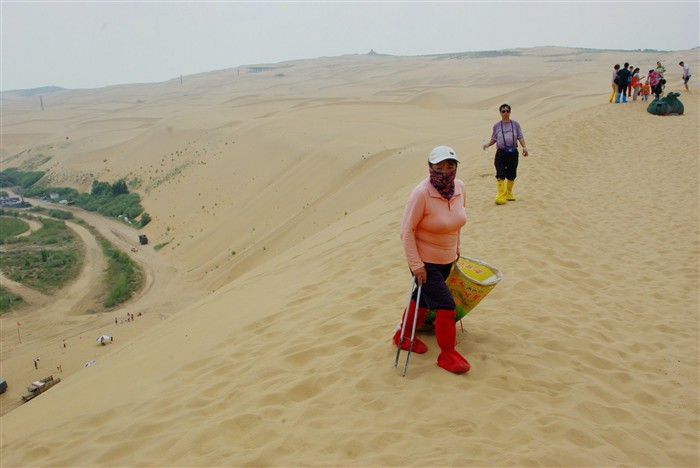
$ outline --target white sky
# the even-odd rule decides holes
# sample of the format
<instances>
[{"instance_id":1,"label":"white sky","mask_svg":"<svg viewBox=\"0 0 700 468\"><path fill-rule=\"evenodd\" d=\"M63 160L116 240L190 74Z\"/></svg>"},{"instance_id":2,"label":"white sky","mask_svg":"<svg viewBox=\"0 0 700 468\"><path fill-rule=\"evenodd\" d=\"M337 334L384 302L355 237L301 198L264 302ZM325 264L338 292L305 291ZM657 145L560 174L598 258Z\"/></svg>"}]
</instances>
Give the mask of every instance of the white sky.
<instances>
[{"instance_id":1,"label":"white sky","mask_svg":"<svg viewBox=\"0 0 700 468\"><path fill-rule=\"evenodd\" d=\"M117 84L159 82L185 75L247 65L348 54L363 54L372 49L379 53L398 55L417 55L532 47L548 45L602 49L625 49L686 50L700 46L700 0L649 2L578 1L402 2L348 1L344 2L120 1L47 1L43 2L0 0L1 28L1 90L7 90L51 86L70 88L94 88Z\"/></svg>"}]
</instances>

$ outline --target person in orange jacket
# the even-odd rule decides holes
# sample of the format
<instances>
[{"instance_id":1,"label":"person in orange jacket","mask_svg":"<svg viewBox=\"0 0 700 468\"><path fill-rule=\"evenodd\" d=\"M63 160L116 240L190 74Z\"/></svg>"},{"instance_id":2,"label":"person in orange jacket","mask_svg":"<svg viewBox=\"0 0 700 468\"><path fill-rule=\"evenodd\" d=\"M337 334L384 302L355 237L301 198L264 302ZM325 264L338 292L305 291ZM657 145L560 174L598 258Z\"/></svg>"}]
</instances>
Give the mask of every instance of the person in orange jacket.
<instances>
[{"instance_id":1,"label":"person in orange jacket","mask_svg":"<svg viewBox=\"0 0 700 468\"><path fill-rule=\"evenodd\" d=\"M410 349L410 333L401 340L402 323L404 330L411 330L424 322L429 309L436 309L435 328L436 339L441 351L437 359L437 364L448 371L459 374L470 371L470 363L455 349L456 329L456 306L451 292L445 282L455 261L459 256L461 229L467 222L466 209L465 184L456 177L459 160L454 150L448 146L438 146L432 150L428 158L429 175L413 189L405 208L400 231L400 235L408 265L417 283L421 288L420 302L416 311L417 287L413 292L409 308L405 311L401 322L393 337L394 344L404 349ZM427 345L415 336L412 351L419 354L427 352Z\"/></svg>"},{"instance_id":2,"label":"person in orange jacket","mask_svg":"<svg viewBox=\"0 0 700 468\"><path fill-rule=\"evenodd\" d=\"M651 93L651 86L648 78L643 85L641 87L641 99L644 101L648 101L649 96Z\"/></svg>"}]
</instances>

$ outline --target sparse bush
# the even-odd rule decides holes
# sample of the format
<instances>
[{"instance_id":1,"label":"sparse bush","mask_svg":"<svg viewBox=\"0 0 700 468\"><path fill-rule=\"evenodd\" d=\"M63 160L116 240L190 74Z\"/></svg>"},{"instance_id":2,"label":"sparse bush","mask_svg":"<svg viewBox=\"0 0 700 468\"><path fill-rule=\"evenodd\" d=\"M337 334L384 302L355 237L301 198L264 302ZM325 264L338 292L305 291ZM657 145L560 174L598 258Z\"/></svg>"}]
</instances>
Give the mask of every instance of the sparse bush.
<instances>
[{"instance_id":1,"label":"sparse bush","mask_svg":"<svg viewBox=\"0 0 700 468\"><path fill-rule=\"evenodd\" d=\"M148 213L144 212L141 216L139 224L140 227L143 227L150 223L151 219L150 215Z\"/></svg>"}]
</instances>

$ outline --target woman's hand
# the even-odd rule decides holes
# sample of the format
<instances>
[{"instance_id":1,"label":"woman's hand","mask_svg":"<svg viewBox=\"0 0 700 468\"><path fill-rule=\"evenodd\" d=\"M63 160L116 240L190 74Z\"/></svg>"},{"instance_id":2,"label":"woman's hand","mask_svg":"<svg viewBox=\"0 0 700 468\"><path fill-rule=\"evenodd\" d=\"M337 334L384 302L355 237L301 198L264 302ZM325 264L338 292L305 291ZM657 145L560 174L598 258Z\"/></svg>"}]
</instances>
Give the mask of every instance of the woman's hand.
<instances>
[{"instance_id":1,"label":"woman's hand","mask_svg":"<svg viewBox=\"0 0 700 468\"><path fill-rule=\"evenodd\" d=\"M414 275L416 279L416 281L418 285L422 285L426 283L427 279L427 273L425 267L421 267L413 272Z\"/></svg>"}]
</instances>

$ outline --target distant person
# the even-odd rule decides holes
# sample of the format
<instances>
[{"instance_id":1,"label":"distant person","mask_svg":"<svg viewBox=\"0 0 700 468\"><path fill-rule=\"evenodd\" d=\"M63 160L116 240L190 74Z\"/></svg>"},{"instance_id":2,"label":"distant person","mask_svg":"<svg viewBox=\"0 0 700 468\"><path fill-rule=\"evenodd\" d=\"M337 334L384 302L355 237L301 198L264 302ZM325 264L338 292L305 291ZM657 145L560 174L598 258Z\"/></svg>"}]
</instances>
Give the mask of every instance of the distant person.
<instances>
[{"instance_id":1,"label":"distant person","mask_svg":"<svg viewBox=\"0 0 700 468\"><path fill-rule=\"evenodd\" d=\"M650 83L652 88L651 91L655 96L655 100L659 100L663 93L666 82L661 73L656 69L654 70L650 70L650 75L653 75L653 79L650 79Z\"/></svg>"},{"instance_id":2,"label":"distant person","mask_svg":"<svg viewBox=\"0 0 700 468\"><path fill-rule=\"evenodd\" d=\"M628 85L627 94L628 97L631 97L633 88L632 83L632 77L634 73L634 67L631 65L629 65L628 69L630 73L630 77L628 81Z\"/></svg>"},{"instance_id":3,"label":"distant person","mask_svg":"<svg viewBox=\"0 0 700 468\"><path fill-rule=\"evenodd\" d=\"M657 94L657 87L660 79L658 74L655 69L650 69L648 73L648 80L649 84L651 87L651 93L655 94L655 99L659 99L659 96Z\"/></svg>"},{"instance_id":4,"label":"distant person","mask_svg":"<svg viewBox=\"0 0 700 468\"><path fill-rule=\"evenodd\" d=\"M636 67L633 71L631 79L631 87L633 91L633 100L636 101L639 95L641 86L641 80L644 76L640 76L640 69Z\"/></svg>"},{"instance_id":5,"label":"distant person","mask_svg":"<svg viewBox=\"0 0 700 468\"><path fill-rule=\"evenodd\" d=\"M641 99L644 101L648 101L648 99L651 93L651 86L649 82L649 81L648 77L645 82L641 87Z\"/></svg>"},{"instance_id":6,"label":"distant person","mask_svg":"<svg viewBox=\"0 0 700 468\"><path fill-rule=\"evenodd\" d=\"M617 63L614 67L611 79L612 89L611 96L610 94L609 102L612 103L618 90L618 81L619 83L618 72L621 66Z\"/></svg>"},{"instance_id":7,"label":"distant person","mask_svg":"<svg viewBox=\"0 0 700 468\"><path fill-rule=\"evenodd\" d=\"M625 103L627 102L627 98L626 94L631 75L629 68L629 64L625 63L623 67L617 72L618 80L618 89L617 96L615 102L620 104L620 102Z\"/></svg>"},{"instance_id":8,"label":"distant person","mask_svg":"<svg viewBox=\"0 0 700 468\"><path fill-rule=\"evenodd\" d=\"M456 374L468 372L471 364L455 349L456 331L456 305L452 295L445 282L460 252L460 231L467 221L466 211L465 184L456 177L459 160L454 150L447 146L438 146L432 150L428 157L429 175L413 189L406 204L400 230L400 234L406 258L416 284L421 286L420 302L416 311L417 287L413 291L409 306L402 319L403 329L410 331L401 337L402 326L394 333L393 342L402 349L409 349L412 327L423 324L429 309L436 309L435 334L440 353L437 358L437 365ZM412 350L420 354L428 352L428 347L415 336Z\"/></svg>"},{"instance_id":9,"label":"distant person","mask_svg":"<svg viewBox=\"0 0 700 468\"><path fill-rule=\"evenodd\" d=\"M496 143L497 149L494 162L495 167L498 193L494 200L495 204L500 205L506 204L509 201L515 201L516 199L512 192L517 173L517 169L519 156L518 147L518 141L521 144L524 158L528 156L528 151L525 144L524 135L520 125L517 121L510 119L511 113L511 106L508 104L502 104L499 108L501 121L494 124L491 139L482 146L484 150Z\"/></svg>"},{"instance_id":10,"label":"distant person","mask_svg":"<svg viewBox=\"0 0 700 468\"><path fill-rule=\"evenodd\" d=\"M666 68L662 65L660 61L658 61L656 62L657 66L655 69L655 70L659 77L659 79L663 79L664 77L664 73L666 72Z\"/></svg>"},{"instance_id":11,"label":"distant person","mask_svg":"<svg viewBox=\"0 0 700 468\"><path fill-rule=\"evenodd\" d=\"M682 76L683 81L686 91L690 92L689 91L689 87L688 84L690 77L691 79L691 74L689 66L682 61L680 61L679 64L683 69Z\"/></svg>"}]
</instances>

